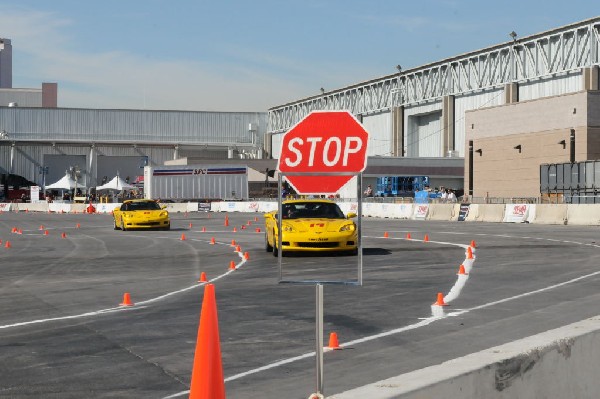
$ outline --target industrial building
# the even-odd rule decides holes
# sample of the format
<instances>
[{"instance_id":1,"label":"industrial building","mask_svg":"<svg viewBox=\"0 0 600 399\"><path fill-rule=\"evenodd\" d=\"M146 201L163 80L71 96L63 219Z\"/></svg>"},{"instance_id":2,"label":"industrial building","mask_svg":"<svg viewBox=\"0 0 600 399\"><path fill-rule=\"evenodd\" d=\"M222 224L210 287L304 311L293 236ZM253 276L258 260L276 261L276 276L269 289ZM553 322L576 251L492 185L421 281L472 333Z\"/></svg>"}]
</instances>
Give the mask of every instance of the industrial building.
<instances>
[{"instance_id":1,"label":"industrial building","mask_svg":"<svg viewBox=\"0 0 600 399\"><path fill-rule=\"evenodd\" d=\"M600 155L600 103L598 99L598 73L600 46L600 16L526 37L511 32L503 43L405 70L399 64L394 73L274 107L265 112L207 112L57 108L57 84L42 84L42 89L12 89L12 47L9 39L2 39L0 45L0 175L20 176L39 185L60 179L67 170L84 185L92 187L118 173L123 177L139 176L144 165L159 165L181 158L197 161L215 159L245 160L278 158L282 135L313 110L350 110L370 133L367 170L364 175L370 184L377 176L429 175L435 178L433 185L443 185L465 190L466 194L476 197L540 197L540 164L590 160Z\"/></svg>"},{"instance_id":2,"label":"industrial building","mask_svg":"<svg viewBox=\"0 0 600 399\"><path fill-rule=\"evenodd\" d=\"M277 158L282 134L313 110L347 109L357 117L371 134L369 156L409 158L435 157L450 160L455 157L464 158L465 193L478 197L540 197L540 163L569 162L572 129L574 134L575 161L598 158L600 154L600 105L597 100L600 41L600 18L597 17L526 37L519 37L514 31L507 35L511 40L493 46L406 70L399 65L395 73L271 108L269 112L269 126L265 152Z\"/></svg>"}]
</instances>

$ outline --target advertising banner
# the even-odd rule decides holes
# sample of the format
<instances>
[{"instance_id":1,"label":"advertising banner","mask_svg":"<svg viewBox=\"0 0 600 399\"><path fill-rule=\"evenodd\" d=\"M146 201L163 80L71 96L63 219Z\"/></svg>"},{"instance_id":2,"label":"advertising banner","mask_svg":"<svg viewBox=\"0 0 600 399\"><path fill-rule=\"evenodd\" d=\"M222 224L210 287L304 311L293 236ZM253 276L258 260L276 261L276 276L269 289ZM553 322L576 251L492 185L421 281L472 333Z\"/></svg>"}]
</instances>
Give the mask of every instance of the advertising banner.
<instances>
[{"instance_id":1,"label":"advertising banner","mask_svg":"<svg viewBox=\"0 0 600 399\"><path fill-rule=\"evenodd\" d=\"M458 218L458 221L465 221L465 220L469 214L470 204L461 204L460 206Z\"/></svg>"},{"instance_id":2,"label":"advertising banner","mask_svg":"<svg viewBox=\"0 0 600 399\"><path fill-rule=\"evenodd\" d=\"M415 204L414 207L413 219L418 220L422 220L426 219L429 208L429 204Z\"/></svg>"},{"instance_id":3,"label":"advertising banner","mask_svg":"<svg viewBox=\"0 0 600 399\"><path fill-rule=\"evenodd\" d=\"M529 208L529 204L506 204L505 214L503 222L516 223L522 223L526 221L528 216Z\"/></svg>"}]
</instances>

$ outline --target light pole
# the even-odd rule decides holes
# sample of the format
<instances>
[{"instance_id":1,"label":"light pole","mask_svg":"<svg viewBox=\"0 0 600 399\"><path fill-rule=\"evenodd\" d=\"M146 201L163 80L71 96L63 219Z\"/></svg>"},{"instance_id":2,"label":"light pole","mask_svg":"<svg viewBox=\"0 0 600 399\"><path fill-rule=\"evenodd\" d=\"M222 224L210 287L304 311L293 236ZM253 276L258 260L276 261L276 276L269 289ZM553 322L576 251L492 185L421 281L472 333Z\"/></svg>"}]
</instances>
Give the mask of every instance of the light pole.
<instances>
[{"instance_id":1,"label":"light pole","mask_svg":"<svg viewBox=\"0 0 600 399\"><path fill-rule=\"evenodd\" d=\"M39 174L43 175L42 176L42 192L45 193L46 177L47 173L48 175L49 167L47 166L39 166Z\"/></svg>"}]
</instances>

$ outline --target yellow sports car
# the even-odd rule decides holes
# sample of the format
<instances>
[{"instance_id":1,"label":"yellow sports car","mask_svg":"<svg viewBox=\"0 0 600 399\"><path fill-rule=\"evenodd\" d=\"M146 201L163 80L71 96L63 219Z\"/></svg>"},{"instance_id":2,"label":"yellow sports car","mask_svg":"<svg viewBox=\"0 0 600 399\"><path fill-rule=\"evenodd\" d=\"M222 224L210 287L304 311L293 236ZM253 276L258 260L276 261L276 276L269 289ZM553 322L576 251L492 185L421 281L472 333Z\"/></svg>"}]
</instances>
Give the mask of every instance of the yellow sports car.
<instances>
[{"instance_id":1,"label":"yellow sports car","mask_svg":"<svg viewBox=\"0 0 600 399\"><path fill-rule=\"evenodd\" d=\"M144 199L125 200L122 205L113 210L114 226L115 230L120 229L124 231L129 229L142 228L146 229L151 228L166 230L170 230L170 221L168 211L154 200Z\"/></svg>"},{"instance_id":2,"label":"yellow sports car","mask_svg":"<svg viewBox=\"0 0 600 399\"><path fill-rule=\"evenodd\" d=\"M265 231L266 251L273 252L273 256L278 256L278 250L282 249L282 256L289 251L320 252L345 252L353 255L357 254L358 242L358 234L355 222L350 219L358 216L354 213L344 214L336 203L328 200L289 200L282 203L282 246L278 245L278 219L277 210L264 214L266 227Z\"/></svg>"}]
</instances>

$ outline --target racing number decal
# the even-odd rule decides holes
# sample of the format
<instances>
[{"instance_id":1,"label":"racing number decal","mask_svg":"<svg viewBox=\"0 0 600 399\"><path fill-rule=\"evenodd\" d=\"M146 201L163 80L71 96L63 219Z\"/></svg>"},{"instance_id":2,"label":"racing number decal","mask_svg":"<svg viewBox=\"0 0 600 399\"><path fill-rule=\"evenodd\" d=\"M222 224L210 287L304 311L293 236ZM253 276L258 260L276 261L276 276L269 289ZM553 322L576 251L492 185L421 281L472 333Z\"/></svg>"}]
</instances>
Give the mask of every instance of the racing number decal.
<instances>
[{"instance_id":1,"label":"racing number decal","mask_svg":"<svg viewBox=\"0 0 600 399\"><path fill-rule=\"evenodd\" d=\"M196 175L203 174L201 175L207 174L207 169L193 169L193 174Z\"/></svg>"},{"instance_id":2,"label":"racing number decal","mask_svg":"<svg viewBox=\"0 0 600 399\"><path fill-rule=\"evenodd\" d=\"M321 227L321 228L325 226L325 224L323 223L314 223L310 224L310 226L311 228L316 226Z\"/></svg>"}]
</instances>

